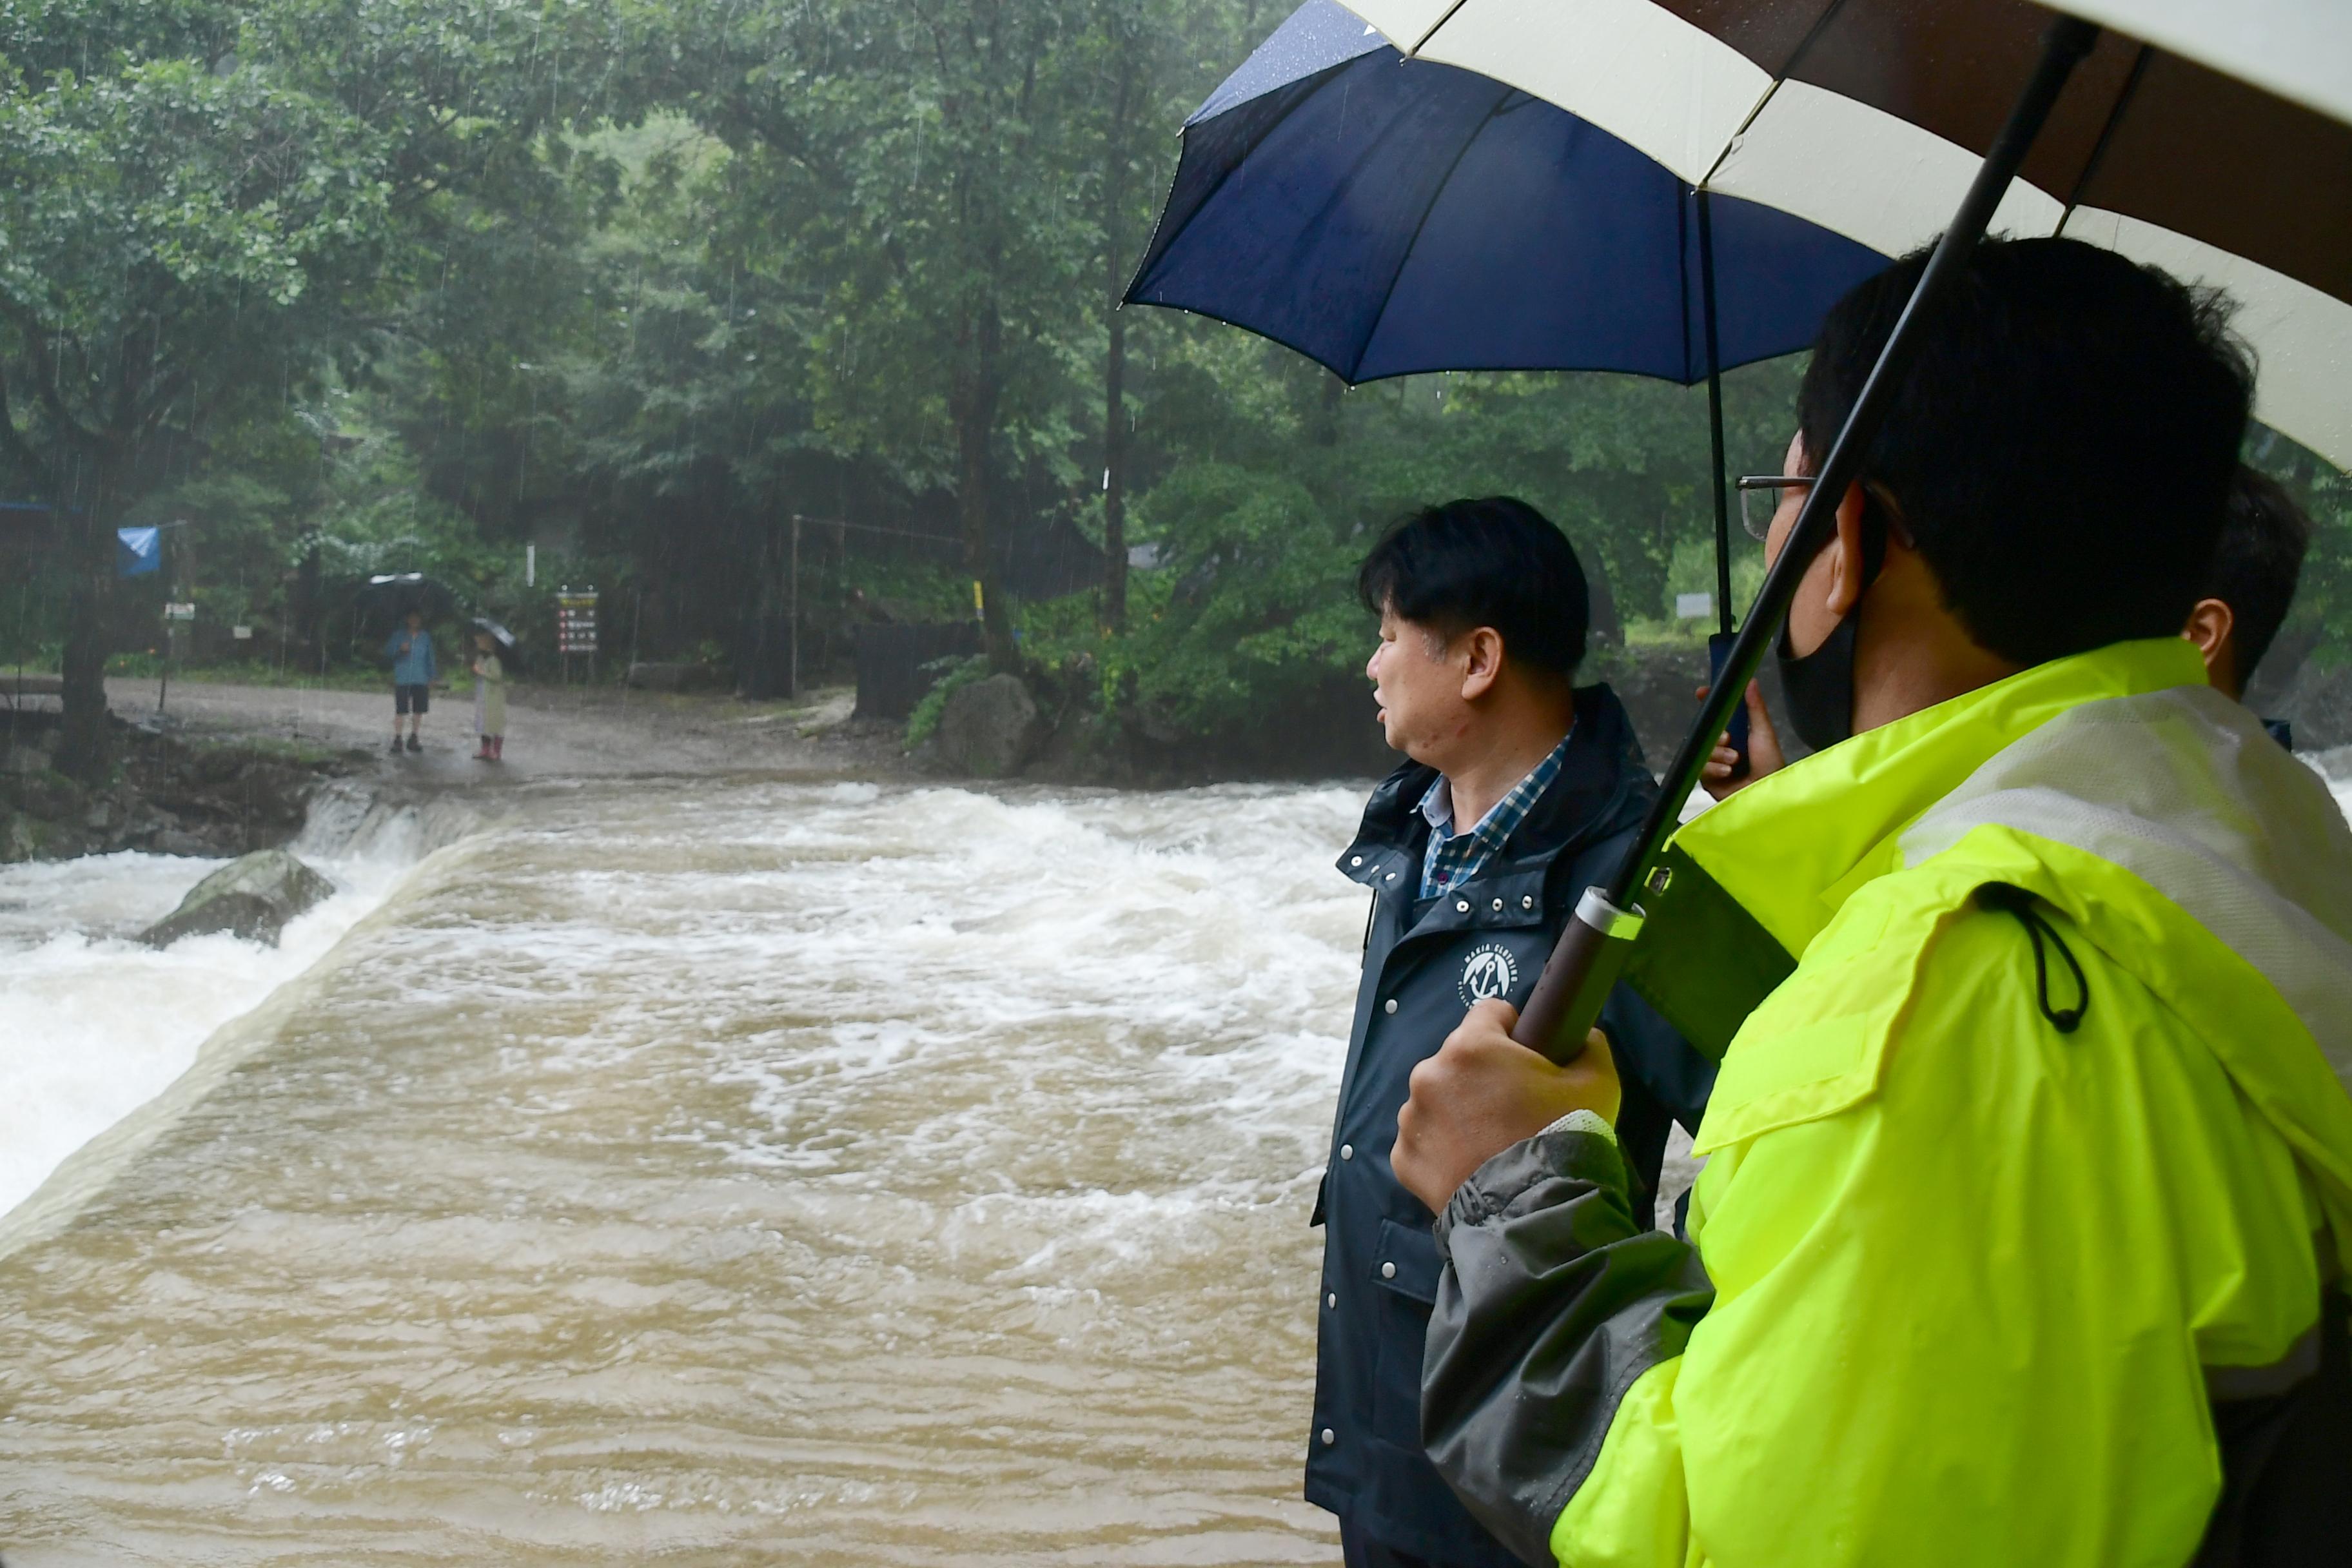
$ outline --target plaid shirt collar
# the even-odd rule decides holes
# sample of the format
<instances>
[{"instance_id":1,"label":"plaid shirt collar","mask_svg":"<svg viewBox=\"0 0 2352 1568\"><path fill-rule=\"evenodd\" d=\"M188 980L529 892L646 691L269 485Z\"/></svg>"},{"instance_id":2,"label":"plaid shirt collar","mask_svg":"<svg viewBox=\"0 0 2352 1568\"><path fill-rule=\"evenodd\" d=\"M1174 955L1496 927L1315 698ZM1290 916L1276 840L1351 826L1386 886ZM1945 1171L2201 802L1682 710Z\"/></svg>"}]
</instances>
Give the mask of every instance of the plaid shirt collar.
<instances>
[{"instance_id":1,"label":"plaid shirt collar","mask_svg":"<svg viewBox=\"0 0 2352 1568\"><path fill-rule=\"evenodd\" d=\"M1423 865L1420 897L1433 898L1473 879L1524 821L1530 811L1560 773L1574 729L1574 725L1553 750L1500 799L1472 829L1463 833L1454 832L1450 780L1440 773L1421 799L1419 810L1432 826Z\"/></svg>"}]
</instances>

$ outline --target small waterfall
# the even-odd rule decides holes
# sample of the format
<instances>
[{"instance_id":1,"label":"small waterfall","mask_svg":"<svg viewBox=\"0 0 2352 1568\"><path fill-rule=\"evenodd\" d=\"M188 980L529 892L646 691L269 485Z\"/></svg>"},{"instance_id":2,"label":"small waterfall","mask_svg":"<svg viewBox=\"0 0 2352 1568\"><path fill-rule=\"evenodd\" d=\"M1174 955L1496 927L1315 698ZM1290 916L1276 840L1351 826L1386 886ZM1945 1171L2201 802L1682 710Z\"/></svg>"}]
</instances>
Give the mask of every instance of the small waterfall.
<instances>
[{"instance_id":1,"label":"small waterfall","mask_svg":"<svg viewBox=\"0 0 2352 1568\"><path fill-rule=\"evenodd\" d=\"M362 780L339 779L324 783L310 798L304 828L289 847L302 859L362 859L411 864L481 829L486 820L483 814L463 797L450 794L389 795Z\"/></svg>"},{"instance_id":2,"label":"small waterfall","mask_svg":"<svg viewBox=\"0 0 2352 1568\"><path fill-rule=\"evenodd\" d=\"M288 925L275 947L221 934L187 938L159 950L137 942L136 933L172 910L190 888L226 861L133 852L0 867L0 1057L12 1089L0 1107L0 1215L23 1203L79 1150L148 1104L190 1070L208 1045L327 956L356 924L387 901L424 858L481 829L485 819L475 808L448 795L384 798L357 781L333 781L316 793L292 852L335 884L336 894Z\"/></svg>"}]
</instances>

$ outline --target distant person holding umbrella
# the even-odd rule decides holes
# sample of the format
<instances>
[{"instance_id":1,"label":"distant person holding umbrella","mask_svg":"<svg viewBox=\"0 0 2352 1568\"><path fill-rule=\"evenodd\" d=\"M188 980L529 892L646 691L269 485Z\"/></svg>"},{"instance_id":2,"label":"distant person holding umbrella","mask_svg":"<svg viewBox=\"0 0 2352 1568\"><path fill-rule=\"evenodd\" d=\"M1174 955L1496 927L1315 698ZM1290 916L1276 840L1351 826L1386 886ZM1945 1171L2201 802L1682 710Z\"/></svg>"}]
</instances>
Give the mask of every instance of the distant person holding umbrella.
<instances>
[{"instance_id":1,"label":"distant person holding umbrella","mask_svg":"<svg viewBox=\"0 0 2352 1568\"><path fill-rule=\"evenodd\" d=\"M404 625L394 632L383 646L383 656L391 660L395 702L395 717L390 751L403 751L399 722L404 716L409 721L404 749L412 753L423 751L419 732L422 718L429 710L430 688L437 674L434 646L421 609L411 607L404 616Z\"/></svg>"},{"instance_id":2,"label":"distant person holding umbrella","mask_svg":"<svg viewBox=\"0 0 2352 1568\"><path fill-rule=\"evenodd\" d=\"M475 680L475 716L478 740L478 761L501 762L507 710L507 673L499 657L498 641L492 631L478 625L474 632L475 656L471 667Z\"/></svg>"}]
</instances>

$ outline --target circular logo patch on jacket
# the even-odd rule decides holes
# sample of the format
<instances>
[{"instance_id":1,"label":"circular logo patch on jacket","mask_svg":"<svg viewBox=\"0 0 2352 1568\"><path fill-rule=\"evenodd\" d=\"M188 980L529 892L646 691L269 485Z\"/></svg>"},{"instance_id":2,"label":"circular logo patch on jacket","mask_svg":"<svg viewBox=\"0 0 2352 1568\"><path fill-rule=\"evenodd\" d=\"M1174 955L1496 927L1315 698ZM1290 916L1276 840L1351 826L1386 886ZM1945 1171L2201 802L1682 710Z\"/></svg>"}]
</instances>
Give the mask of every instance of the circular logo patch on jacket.
<instances>
[{"instance_id":1,"label":"circular logo patch on jacket","mask_svg":"<svg viewBox=\"0 0 2352 1568\"><path fill-rule=\"evenodd\" d=\"M1479 1000L1506 999L1516 985L1518 976L1517 960L1507 947L1489 942L1474 949L1465 959L1457 989L1465 1010Z\"/></svg>"}]
</instances>

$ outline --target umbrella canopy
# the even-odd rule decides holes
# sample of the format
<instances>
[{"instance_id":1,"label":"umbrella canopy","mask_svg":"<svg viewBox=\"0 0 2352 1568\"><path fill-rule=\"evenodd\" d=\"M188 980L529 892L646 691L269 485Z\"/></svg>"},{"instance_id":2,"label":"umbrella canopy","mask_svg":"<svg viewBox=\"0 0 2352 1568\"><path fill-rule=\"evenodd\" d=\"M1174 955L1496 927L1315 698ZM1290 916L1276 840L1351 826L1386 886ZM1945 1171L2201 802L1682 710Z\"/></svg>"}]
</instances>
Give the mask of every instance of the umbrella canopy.
<instances>
[{"instance_id":1,"label":"umbrella canopy","mask_svg":"<svg viewBox=\"0 0 2352 1568\"><path fill-rule=\"evenodd\" d=\"M1350 383L1446 370L1601 370L1697 384L1716 370L1796 351L1809 343L1830 304L1887 259L1865 245L1753 200L1701 197L1671 169L1617 137L1530 94L1467 69L1403 58L1378 32L1332 0L1309 0L1186 121L1181 159L1162 216L1126 300L1192 310L1244 327L1306 353ZM1702 239L1710 240L1717 353L1710 361L1705 331L1709 276Z\"/></svg>"},{"instance_id":2,"label":"umbrella canopy","mask_svg":"<svg viewBox=\"0 0 2352 1568\"><path fill-rule=\"evenodd\" d=\"M469 622L473 629L488 634L497 645L501 661L509 675L523 673L525 659L514 635L500 624L485 617L476 616Z\"/></svg>"},{"instance_id":3,"label":"umbrella canopy","mask_svg":"<svg viewBox=\"0 0 2352 1568\"><path fill-rule=\"evenodd\" d=\"M429 621L439 621L456 614L457 597L446 584L420 572L373 575L358 591L357 601L362 621L396 621L414 609Z\"/></svg>"},{"instance_id":4,"label":"umbrella canopy","mask_svg":"<svg viewBox=\"0 0 2352 1568\"><path fill-rule=\"evenodd\" d=\"M1644 152L1696 186L1778 206L1889 254L1920 245L1945 225L2033 63L2052 11L2024 0L1350 0L1350 7L1412 56L1475 69L1566 108ZM2352 403L2340 390L2352 346L2352 13L2337 0L2069 0L2068 11L2114 25L2078 68L1991 222L1996 233L2078 237L2227 291L2242 304L2236 326L2261 355L2260 417L2340 465L2352 468Z\"/></svg>"}]
</instances>

